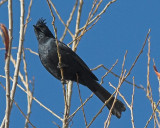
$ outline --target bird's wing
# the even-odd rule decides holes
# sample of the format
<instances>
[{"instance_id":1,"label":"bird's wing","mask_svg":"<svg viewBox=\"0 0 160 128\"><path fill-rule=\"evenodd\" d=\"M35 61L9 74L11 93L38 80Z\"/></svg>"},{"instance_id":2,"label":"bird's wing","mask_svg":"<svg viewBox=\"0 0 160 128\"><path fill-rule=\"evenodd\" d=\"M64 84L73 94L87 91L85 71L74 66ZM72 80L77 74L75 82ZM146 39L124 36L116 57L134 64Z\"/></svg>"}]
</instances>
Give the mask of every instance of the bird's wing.
<instances>
[{"instance_id":1,"label":"bird's wing","mask_svg":"<svg viewBox=\"0 0 160 128\"><path fill-rule=\"evenodd\" d=\"M72 52L72 48L71 50L68 46L61 42L59 42L59 48L62 52L63 50L63 54L64 53L70 57L72 57L73 62L75 62L79 64L86 72L87 70L87 74L88 72L91 77L92 78L97 81L98 81L98 78L93 74L89 68L81 58L73 51Z\"/></svg>"}]
</instances>

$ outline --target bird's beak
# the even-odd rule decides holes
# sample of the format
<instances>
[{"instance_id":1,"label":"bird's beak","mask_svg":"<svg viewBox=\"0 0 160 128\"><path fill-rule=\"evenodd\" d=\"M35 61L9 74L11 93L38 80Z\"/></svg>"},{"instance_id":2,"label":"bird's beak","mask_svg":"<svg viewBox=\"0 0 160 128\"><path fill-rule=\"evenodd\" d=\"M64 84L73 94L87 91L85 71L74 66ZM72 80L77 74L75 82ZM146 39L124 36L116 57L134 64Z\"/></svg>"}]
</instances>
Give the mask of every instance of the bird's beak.
<instances>
[{"instance_id":1,"label":"bird's beak","mask_svg":"<svg viewBox=\"0 0 160 128\"><path fill-rule=\"evenodd\" d=\"M33 25L34 29L37 29L37 26L35 25Z\"/></svg>"},{"instance_id":2,"label":"bird's beak","mask_svg":"<svg viewBox=\"0 0 160 128\"><path fill-rule=\"evenodd\" d=\"M35 33L37 34L39 32L39 28L35 25L33 25Z\"/></svg>"},{"instance_id":3,"label":"bird's beak","mask_svg":"<svg viewBox=\"0 0 160 128\"><path fill-rule=\"evenodd\" d=\"M35 34L36 34L37 40L38 38L38 32L39 34L38 27L35 25L33 25Z\"/></svg>"}]
</instances>

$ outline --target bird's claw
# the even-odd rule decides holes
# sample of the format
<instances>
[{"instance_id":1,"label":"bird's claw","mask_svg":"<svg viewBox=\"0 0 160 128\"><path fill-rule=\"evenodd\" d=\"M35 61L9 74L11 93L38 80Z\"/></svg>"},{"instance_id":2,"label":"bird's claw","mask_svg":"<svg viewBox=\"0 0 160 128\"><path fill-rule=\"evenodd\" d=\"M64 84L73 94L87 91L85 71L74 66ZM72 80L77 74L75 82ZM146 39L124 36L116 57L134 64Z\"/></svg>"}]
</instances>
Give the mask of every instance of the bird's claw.
<instances>
[{"instance_id":1,"label":"bird's claw","mask_svg":"<svg viewBox=\"0 0 160 128\"><path fill-rule=\"evenodd\" d=\"M61 83L63 84L67 84L67 81L65 79L61 79Z\"/></svg>"}]
</instances>

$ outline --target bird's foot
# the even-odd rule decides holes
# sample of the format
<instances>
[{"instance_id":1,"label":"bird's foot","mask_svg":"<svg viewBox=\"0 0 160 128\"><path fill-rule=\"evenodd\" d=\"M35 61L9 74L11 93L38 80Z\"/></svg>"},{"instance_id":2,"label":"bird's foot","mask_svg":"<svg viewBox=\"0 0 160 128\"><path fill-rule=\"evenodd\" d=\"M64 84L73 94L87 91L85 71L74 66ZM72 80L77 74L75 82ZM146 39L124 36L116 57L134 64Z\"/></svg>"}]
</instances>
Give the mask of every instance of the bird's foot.
<instances>
[{"instance_id":1,"label":"bird's foot","mask_svg":"<svg viewBox=\"0 0 160 128\"><path fill-rule=\"evenodd\" d=\"M63 79L61 79L61 83L63 84L67 84L67 80Z\"/></svg>"}]
</instances>

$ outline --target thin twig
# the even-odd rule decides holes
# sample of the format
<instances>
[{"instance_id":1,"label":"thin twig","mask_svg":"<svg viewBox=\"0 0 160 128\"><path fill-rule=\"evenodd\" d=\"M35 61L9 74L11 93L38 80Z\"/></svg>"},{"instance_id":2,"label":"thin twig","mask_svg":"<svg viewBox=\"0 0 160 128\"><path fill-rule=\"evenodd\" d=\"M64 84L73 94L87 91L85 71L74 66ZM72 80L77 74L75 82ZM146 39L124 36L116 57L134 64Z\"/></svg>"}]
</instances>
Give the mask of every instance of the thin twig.
<instances>
[{"instance_id":1,"label":"thin twig","mask_svg":"<svg viewBox=\"0 0 160 128\"><path fill-rule=\"evenodd\" d=\"M123 72L121 79L120 78L119 83L117 89L115 91L115 95L114 100L112 104L112 107L111 107L107 118L104 124L105 125L103 126L108 128L110 124L110 120L111 118L112 112L114 105L116 102L116 101L118 94L119 90L121 86L124 81L125 77L124 79L124 76L126 72L126 70L124 70L124 74Z\"/></svg>"},{"instance_id":2,"label":"thin twig","mask_svg":"<svg viewBox=\"0 0 160 128\"><path fill-rule=\"evenodd\" d=\"M61 76L61 80L63 89L64 98L65 108L64 109L63 128L67 128L68 126L68 119L67 121L69 114L69 113L68 109L69 111L68 107L69 109L67 102L67 97L66 93L67 95L64 83L65 80L64 79L63 69L62 65L61 54L59 48L59 46L57 36L57 28L55 26L55 17L52 11L51 6L51 4L52 6L52 7L55 5L52 5L53 4L50 0L50 2L47 0L48 5L51 13L51 15L53 19L52 23L55 35L55 37L57 48L57 55L59 62L58 60L58 65L60 69Z\"/></svg>"},{"instance_id":3,"label":"thin twig","mask_svg":"<svg viewBox=\"0 0 160 128\"><path fill-rule=\"evenodd\" d=\"M33 97L31 95L27 93L27 92L21 85L17 84L18 87L24 92L31 97L33 98L32 99L35 101L41 106L53 115L60 120L63 121L63 119L59 116L56 114L51 110L43 104L35 97ZM7 78L5 76L1 75L0 76L0 77L5 78ZM13 81L13 80L10 76L10 80Z\"/></svg>"},{"instance_id":4,"label":"thin twig","mask_svg":"<svg viewBox=\"0 0 160 128\"><path fill-rule=\"evenodd\" d=\"M88 31L93 27L94 27L96 23L100 20L101 17L97 18L95 22L88 28L84 31L86 32Z\"/></svg>"},{"instance_id":5,"label":"thin twig","mask_svg":"<svg viewBox=\"0 0 160 128\"><path fill-rule=\"evenodd\" d=\"M33 128L35 128L35 126L31 123L29 119L27 119L27 118L22 110L16 102L15 100L13 101L14 103L17 107L21 113L28 121L28 123L30 123ZM0 84L3 88L6 92L6 87L1 83Z\"/></svg>"},{"instance_id":6,"label":"thin twig","mask_svg":"<svg viewBox=\"0 0 160 128\"><path fill-rule=\"evenodd\" d=\"M5 126L5 128L9 128L9 124L10 110L10 79L9 81L10 73L9 74L10 68L9 69L10 60L10 56L11 52L12 42L13 36L12 38L13 34L12 36L13 32L13 21L12 6L12 0L8 0L8 10L9 24L9 28L8 32L9 36L9 46L6 60L5 64L5 68L6 82L6 107L5 116L2 122L1 127L2 128Z\"/></svg>"},{"instance_id":7,"label":"thin twig","mask_svg":"<svg viewBox=\"0 0 160 128\"><path fill-rule=\"evenodd\" d=\"M79 5L77 15L76 24L75 33L78 33L80 24L81 15L83 4L83 0L79 0ZM77 35L78 37L78 34Z\"/></svg>"},{"instance_id":8,"label":"thin twig","mask_svg":"<svg viewBox=\"0 0 160 128\"><path fill-rule=\"evenodd\" d=\"M32 97L34 93L34 85L35 87L34 80L35 82L34 76L32 81L30 81L30 82L32 86L32 91L28 90L27 91L28 95L29 93L30 95L31 96L27 95L28 104L27 111L27 117L26 115L27 118L25 122L25 128L28 128L28 121L27 120L29 119L31 112L32 101L33 101Z\"/></svg>"},{"instance_id":9,"label":"thin twig","mask_svg":"<svg viewBox=\"0 0 160 128\"><path fill-rule=\"evenodd\" d=\"M31 11L32 3L33 0L30 0L30 3L28 7L28 11L25 23L24 30L24 35L26 33L27 25L29 21Z\"/></svg>"},{"instance_id":10,"label":"thin twig","mask_svg":"<svg viewBox=\"0 0 160 128\"><path fill-rule=\"evenodd\" d=\"M25 57L24 47L22 51L23 55L23 61L24 65L25 79L25 83L27 84L24 84L26 88L28 94L30 93L31 96L34 94L32 92L34 91L31 92L29 88L28 76L27 69L27 65ZM25 128L28 128L28 123L30 122L28 122L31 112L32 101L32 97L28 96L30 95L27 95L27 103L28 101L27 110L27 117L26 115L27 119L25 121ZM30 3L28 7L28 12L27 17L25 22L24 31L24 35L25 35L29 19L32 5L32 0L30 0Z\"/></svg>"},{"instance_id":11,"label":"thin twig","mask_svg":"<svg viewBox=\"0 0 160 128\"><path fill-rule=\"evenodd\" d=\"M64 126L65 121L66 122L64 119L63 128L64 128L68 125L69 121L68 122L69 116L70 111L71 103L72 90L73 82L71 81L69 81L67 85L67 90L66 88L67 93L66 91L67 96L66 94L67 99L68 111L66 114L67 114L65 117L66 120L68 121L66 126ZM75 30L75 32L76 30L75 35L71 35L73 40L77 37L75 36L78 35L77 29ZM80 0L80 3L78 9L80 12L81 8L80 10L81 6L82 8L83 0ZM76 41L76 39L73 43L72 48L73 51L76 51L75 45ZM78 23L79 25L78 20L76 20L76 21L76 28L79 28L78 27ZM81 14L79 14L78 13L77 18L78 19ZM66 108L65 111L66 113Z\"/></svg>"},{"instance_id":12,"label":"thin twig","mask_svg":"<svg viewBox=\"0 0 160 128\"><path fill-rule=\"evenodd\" d=\"M81 15L83 4L83 0L79 0L79 4L77 14L76 24L75 29L75 34L73 38L72 37L73 40L72 49L75 53L77 48L76 46L79 39L80 41L80 38L77 38L79 34L80 31L79 30L80 23Z\"/></svg>"},{"instance_id":13,"label":"thin twig","mask_svg":"<svg viewBox=\"0 0 160 128\"><path fill-rule=\"evenodd\" d=\"M76 25L76 37L77 37L80 31L79 32L79 27L81 14L83 2L84 1L80 0L79 10L78 11ZM91 20L92 16L93 15L91 15L95 6L97 2L98 1L94 1L93 6L92 4L91 12L90 10L89 15L83 29L83 32L82 30L80 35L84 35L86 31L86 29L90 20ZM81 38L78 38L76 43L75 47L76 49L78 45L82 36L78 36Z\"/></svg>"},{"instance_id":14,"label":"thin twig","mask_svg":"<svg viewBox=\"0 0 160 128\"><path fill-rule=\"evenodd\" d=\"M131 115L132 128L135 128L134 121L133 110L133 106L134 96L135 88L135 84L134 86L135 82L134 77L133 78L133 87L132 100L130 107Z\"/></svg>"},{"instance_id":15,"label":"thin twig","mask_svg":"<svg viewBox=\"0 0 160 128\"><path fill-rule=\"evenodd\" d=\"M122 65L122 69L121 74L119 81L119 84L117 88L121 86L124 81L130 74L132 70L138 59L142 53L147 40L150 32L150 28L147 34L146 38L141 50L140 51L140 52L133 63L130 69L126 75L125 74L126 69L123 73L125 59L126 57L125 58L126 55L125 53L124 60ZM105 122L104 128L105 127L107 127L105 126L109 127L111 115L111 110L112 112L113 104L110 110L110 112L106 121ZM117 94L116 92L115 99L116 99Z\"/></svg>"},{"instance_id":16,"label":"thin twig","mask_svg":"<svg viewBox=\"0 0 160 128\"><path fill-rule=\"evenodd\" d=\"M126 76L128 76L132 70L140 56L143 52L143 50L146 44L148 38L151 31L151 29L149 29L149 30L146 37L143 45L140 51L140 53L139 53L131 67Z\"/></svg>"},{"instance_id":17,"label":"thin twig","mask_svg":"<svg viewBox=\"0 0 160 128\"><path fill-rule=\"evenodd\" d=\"M103 9L99 14L96 14L98 15L94 17L88 24L91 24L92 23L104 13L105 13L105 12L110 5L115 2L117 1L115 0L113 0L109 2ZM83 29L84 29L85 26L84 26L78 30L81 31Z\"/></svg>"},{"instance_id":18,"label":"thin twig","mask_svg":"<svg viewBox=\"0 0 160 128\"><path fill-rule=\"evenodd\" d=\"M51 122L59 128L62 128L55 122L53 121Z\"/></svg>"},{"instance_id":19,"label":"thin twig","mask_svg":"<svg viewBox=\"0 0 160 128\"><path fill-rule=\"evenodd\" d=\"M28 88L28 78L27 65L25 57L25 53L23 48L22 52L23 56L23 61L24 67L23 67L25 75L25 83L27 83L26 88Z\"/></svg>"},{"instance_id":20,"label":"thin twig","mask_svg":"<svg viewBox=\"0 0 160 128\"><path fill-rule=\"evenodd\" d=\"M32 48L24 48L24 50L28 50L29 52L38 56L39 54L31 49ZM10 49L18 49L18 47L13 47ZM5 50L5 48L0 48L0 50Z\"/></svg>"},{"instance_id":21,"label":"thin twig","mask_svg":"<svg viewBox=\"0 0 160 128\"><path fill-rule=\"evenodd\" d=\"M127 53L125 53L122 65L121 74L119 80L119 82L124 72L124 67L126 58L128 51L125 52Z\"/></svg>"},{"instance_id":22,"label":"thin twig","mask_svg":"<svg viewBox=\"0 0 160 128\"><path fill-rule=\"evenodd\" d=\"M60 41L64 41L63 40L66 34L68 28L71 22L75 11L78 4L78 0L76 0L75 4L72 10L72 12L71 12L68 20L63 34L60 40Z\"/></svg>"},{"instance_id":23,"label":"thin twig","mask_svg":"<svg viewBox=\"0 0 160 128\"><path fill-rule=\"evenodd\" d=\"M147 96L151 101L152 99L151 100L152 95L152 91L151 93L152 90L151 89L149 77L150 71L150 42L148 38L148 52L147 57L148 55L147 69Z\"/></svg>"},{"instance_id":24,"label":"thin twig","mask_svg":"<svg viewBox=\"0 0 160 128\"><path fill-rule=\"evenodd\" d=\"M94 116L92 120L88 125L87 127L89 127L94 121L97 117L102 111L104 107L102 107L98 113L97 112L96 116ZM118 62L118 60L116 60L116 61L108 71L107 73L111 72L111 71ZM108 100L110 100L112 96L111 96L106 102L108 103L109 101ZM101 79L105 77L103 75ZM113 95L115 93L111 94ZM101 83L102 85L102 82ZM105 105L106 105L106 104L105 103Z\"/></svg>"},{"instance_id":25,"label":"thin twig","mask_svg":"<svg viewBox=\"0 0 160 128\"><path fill-rule=\"evenodd\" d=\"M28 117L27 116L26 117L24 113L16 102L14 101L15 104L19 110L25 118L29 124L32 124L30 125L34 128L36 128L30 121Z\"/></svg>"},{"instance_id":26,"label":"thin twig","mask_svg":"<svg viewBox=\"0 0 160 128\"><path fill-rule=\"evenodd\" d=\"M73 117L82 107L83 106L93 97L93 93L82 103L84 104L80 104L82 105L78 107L68 118L73 118Z\"/></svg>"},{"instance_id":27,"label":"thin twig","mask_svg":"<svg viewBox=\"0 0 160 128\"><path fill-rule=\"evenodd\" d=\"M152 114L151 115L144 128L148 128L147 127L153 117L156 110L160 103L160 99L157 103L156 107L154 109Z\"/></svg>"},{"instance_id":28,"label":"thin twig","mask_svg":"<svg viewBox=\"0 0 160 128\"><path fill-rule=\"evenodd\" d=\"M33 51L32 49L28 48L24 48L24 49L29 51L29 52L38 56L39 54L38 53Z\"/></svg>"},{"instance_id":29,"label":"thin twig","mask_svg":"<svg viewBox=\"0 0 160 128\"><path fill-rule=\"evenodd\" d=\"M109 99L105 101L105 102L98 112L97 113L92 119L86 128L89 128L90 126L98 116L102 111L104 108L104 106L105 108L107 103L108 105L108 103L116 92L116 90L110 97Z\"/></svg>"},{"instance_id":30,"label":"thin twig","mask_svg":"<svg viewBox=\"0 0 160 128\"><path fill-rule=\"evenodd\" d=\"M116 60L116 61L112 66L110 69L111 70L109 70L105 73L106 74L102 76L101 79L100 85L102 85L104 81L103 80L111 71L115 66L118 62L118 60Z\"/></svg>"},{"instance_id":31,"label":"thin twig","mask_svg":"<svg viewBox=\"0 0 160 128\"><path fill-rule=\"evenodd\" d=\"M81 9L82 11L83 0L78 0L81 2L79 4L77 17L75 31L75 35L73 36L72 37L73 40L75 40L73 43L72 48L73 51L76 51L76 47L75 46L76 42L75 37L76 38L78 34L79 25L80 23ZM71 104L72 89L73 83L74 82L70 81L69 82L67 85L67 98L68 110L68 114L67 121L69 119L69 115ZM68 124L70 122L67 122L67 126Z\"/></svg>"},{"instance_id":32,"label":"thin twig","mask_svg":"<svg viewBox=\"0 0 160 128\"><path fill-rule=\"evenodd\" d=\"M94 121L102 111L105 106L110 100L116 92L116 91L111 95L111 97L104 103L103 107L99 110L99 112L93 117L92 121L88 124L87 128L88 128ZM118 60L116 60L115 64L112 65L112 67L108 70L108 72L111 72L111 71L114 67L117 64ZM111 104L114 105L115 103ZM114 90L117 90L118 88ZM102 76L103 77L103 76ZM119 87L120 88L120 87ZM119 91L118 91L119 92ZM112 109L112 108L111 108ZM112 110L111 111L112 111Z\"/></svg>"},{"instance_id":33,"label":"thin twig","mask_svg":"<svg viewBox=\"0 0 160 128\"><path fill-rule=\"evenodd\" d=\"M27 66L25 58L24 48L22 52L23 52L23 61L24 65L25 79L25 83L27 84L24 84L26 88L27 92L29 94L32 96L33 95L30 90L29 87L28 79ZM28 123L30 122L28 122L30 115L31 112L32 98L28 95L27 96L27 103L28 101L27 110L27 114L25 122L25 128L28 128Z\"/></svg>"},{"instance_id":34,"label":"thin twig","mask_svg":"<svg viewBox=\"0 0 160 128\"><path fill-rule=\"evenodd\" d=\"M148 39L148 52L147 57L148 55L147 69L147 89L146 94L147 92L147 97L151 103L152 108L153 112L154 122L154 127L156 127L156 122L158 126L160 125L157 119L157 116L155 112L154 113L154 109L156 105L154 101L153 102L152 88L151 87L149 78L151 77L149 77L150 73L150 36ZM146 121L149 122L151 121Z\"/></svg>"},{"instance_id":35,"label":"thin twig","mask_svg":"<svg viewBox=\"0 0 160 128\"><path fill-rule=\"evenodd\" d=\"M10 113L9 115L10 107L10 79L9 81L10 74L10 70L9 66L10 62L10 58L11 50L9 50L10 52L9 51L7 56L8 56L6 59L5 64L5 68L6 82L6 103L5 118L5 128L9 128L9 119Z\"/></svg>"},{"instance_id":36,"label":"thin twig","mask_svg":"<svg viewBox=\"0 0 160 128\"><path fill-rule=\"evenodd\" d=\"M120 74L119 80L118 87L117 87L115 96L112 106L110 110L107 118L104 124L104 128L108 127L106 128L108 128L110 124L111 114L113 113L111 113L117 98L118 93L121 86L125 79L125 76L124 78L126 71L125 69L124 71L124 67L127 54L127 50L126 53L125 53L122 65L121 76Z\"/></svg>"},{"instance_id":37,"label":"thin twig","mask_svg":"<svg viewBox=\"0 0 160 128\"><path fill-rule=\"evenodd\" d=\"M9 0L1 0L0 2L0 6L6 2Z\"/></svg>"},{"instance_id":38,"label":"thin twig","mask_svg":"<svg viewBox=\"0 0 160 128\"><path fill-rule=\"evenodd\" d=\"M83 105L82 106L83 102L81 96L79 85L79 83L78 78L79 80L78 75L77 73L77 83L79 96L82 107L83 116L84 116L85 125L87 126L87 122L84 110Z\"/></svg>"},{"instance_id":39,"label":"thin twig","mask_svg":"<svg viewBox=\"0 0 160 128\"><path fill-rule=\"evenodd\" d=\"M10 106L12 110L12 106L15 93L16 89L16 88L18 77L19 70L21 59L22 50L24 37L24 0L20 0L21 13L20 20L20 33L19 44L17 56L16 66L14 74L14 78L11 92L11 96L9 97L11 97L11 101Z\"/></svg>"},{"instance_id":40,"label":"thin twig","mask_svg":"<svg viewBox=\"0 0 160 128\"><path fill-rule=\"evenodd\" d=\"M20 70L19 73L20 74L18 74L22 83L24 84L25 87L27 84L25 80L23 75L22 74ZM12 54L10 58L10 59L13 64L14 68L16 68L16 61L13 57Z\"/></svg>"},{"instance_id":41,"label":"thin twig","mask_svg":"<svg viewBox=\"0 0 160 128\"><path fill-rule=\"evenodd\" d=\"M121 98L122 96L122 98L126 104L128 108L129 107L131 106L129 104L123 95L119 92L118 93ZM116 87L114 86L109 82L109 85L116 90Z\"/></svg>"},{"instance_id":42,"label":"thin twig","mask_svg":"<svg viewBox=\"0 0 160 128\"><path fill-rule=\"evenodd\" d=\"M95 0L92 7L93 9L92 10L95 8L95 10L94 11L92 11L92 15L90 17L92 18L98 10L102 2L103 2L103 0L100 0L99 3L97 4L97 0ZM97 4L97 5L96 5Z\"/></svg>"},{"instance_id":43,"label":"thin twig","mask_svg":"<svg viewBox=\"0 0 160 128\"><path fill-rule=\"evenodd\" d=\"M101 64L96 67L90 70L93 70L91 71L99 69L101 67L108 71L110 70L102 64ZM109 72L116 77L120 78L121 77L112 71ZM134 86L140 89L144 89L145 88L137 85ZM125 81L125 82L131 85L133 85L133 83L126 80Z\"/></svg>"},{"instance_id":44,"label":"thin twig","mask_svg":"<svg viewBox=\"0 0 160 128\"><path fill-rule=\"evenodd\" d=\"M56 8L52 2L51 0L48 1L48 0L46 1L50 2L48 3L51 4L52 8L53 8L59 19L62 23L67 29L67 30L73 39L73 37L74 35L72 33L62 19L58 12Z\"/></svg>"}]
</instances>

